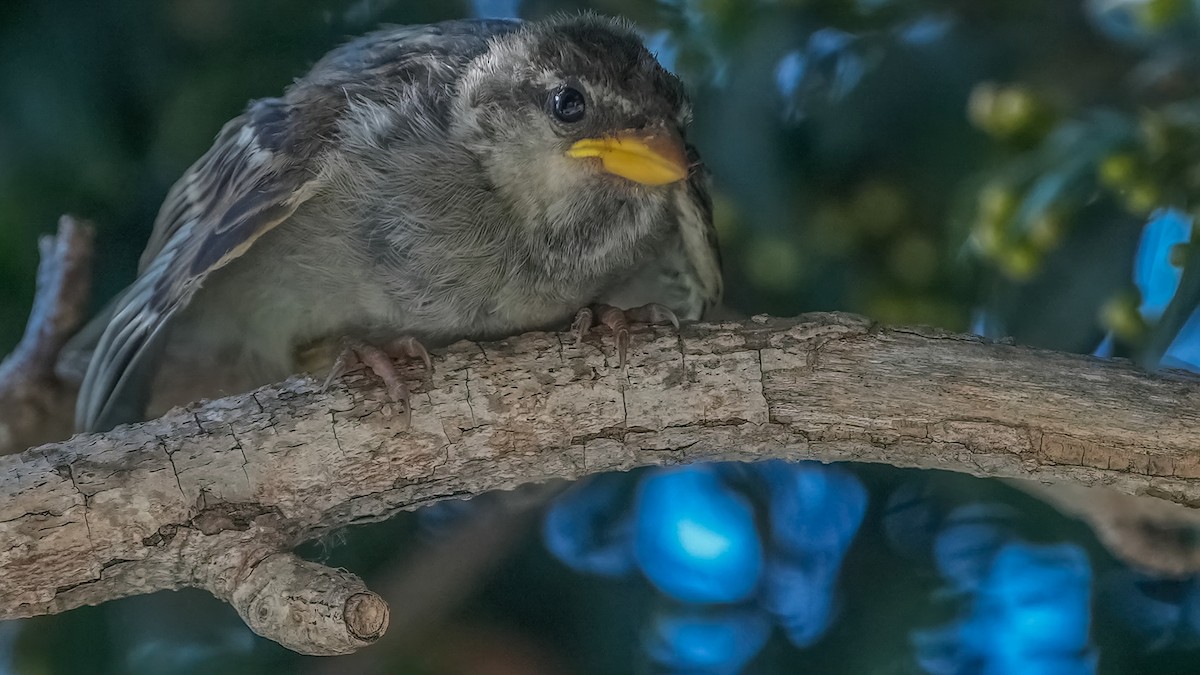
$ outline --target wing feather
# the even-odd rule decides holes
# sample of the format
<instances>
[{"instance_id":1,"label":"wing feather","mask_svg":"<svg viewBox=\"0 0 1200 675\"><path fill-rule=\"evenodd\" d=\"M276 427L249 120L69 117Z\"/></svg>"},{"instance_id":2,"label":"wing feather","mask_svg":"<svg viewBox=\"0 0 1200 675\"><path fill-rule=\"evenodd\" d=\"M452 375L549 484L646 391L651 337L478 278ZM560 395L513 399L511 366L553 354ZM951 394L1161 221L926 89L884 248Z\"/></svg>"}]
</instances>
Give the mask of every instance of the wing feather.
<instances>
[{"instance_id":1,"label":"wing feather","mask_svg":"<svg viewBox=\"0 0 1200 675\"><path fill-rule=\"evenodd\" d=\"M150 392L144 384L160 352L166 327L211 273L244 253L260 236L284 221L311 195L319 179L318 159L325 150L319 135L306 139L296 138L297 126L291 122L295 106L284 99L268 99L252 104L248 111L225 125L210 150L175 184L167 196L142 259L140 276L121 298L98 342L82 384L76 412L77 426L83 430L101 430L140 417Z\"/></svg>"},{"instance_id":2,"label":"wing feather","mask_svg":"<svg viewBox=\"0 0 1200 675\"><path fill-rule=\"evenodd\" d=\"M77 403L76 422L79 429L98 430L141 418L150 392L148 385L171 318L183 310L208 275L244 253L262 235L285 220L321 186L322 157L331 152L350 100L395 101L398 88L421 86L426 93L444 98L454 72L485 49L491 36L520 29L520 22L467 20L420 27L390 27L342 45L325 56L281 98L260 100L223 128L212 146L169 191L141 260L139 277L104 316L111 317L92 354ZM449 114L444 100L437 115Z\"/></svg>"},{"instance_id":3,"label":"wing feather","mask_svg":"<svg viewBox=\"0 0 1200 675\"><path fill-rule=\"evenodd\" d=\"M680 217L679 228L685 254L697 283L700 297L703 303L702 317L720 303L723 293L722 264L715 225L711 195L711 176L695 148L689 145L687 151L692 170L688 179L686 197L680 207Z\"/></svg>"}]
</instances>

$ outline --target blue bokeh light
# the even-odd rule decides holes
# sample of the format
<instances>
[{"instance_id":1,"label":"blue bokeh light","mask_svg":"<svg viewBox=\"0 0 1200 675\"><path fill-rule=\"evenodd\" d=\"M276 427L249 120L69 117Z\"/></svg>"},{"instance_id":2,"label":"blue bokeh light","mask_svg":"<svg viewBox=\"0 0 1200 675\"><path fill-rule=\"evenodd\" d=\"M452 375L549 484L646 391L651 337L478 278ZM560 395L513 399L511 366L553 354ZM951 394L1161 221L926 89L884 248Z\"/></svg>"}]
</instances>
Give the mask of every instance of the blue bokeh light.
<instances>
[{"instance_id":1,"label":"blue bokeh light","mask_svg":"<svg viewBox=\"0 0 1200 675\"><path fill-rule=\"evenodd\" d=\"M1134 281L1141 295L1140 311L1148 320L1154 320L1161 316L1178 289L1183 270L1170 263L1171 252L1174 247L1188 242L1191 235L1192 219L1177 208L1160 209L1152 215L1142 232L1134 262Z\"/></svg>"},{"instance_id":2,"label":"blue bokeh light","mask_svg":"<svg viewBox=\"0 0 1200 675\"><path fill-rule=\"evenodd\" d=\"M1188 11L1182 3L1177 3L1178 10L1174 11L1174 16L1165 15L1160 9L1164 4L1163 0L1087 0L1084 5L1088 17L1093 25L1103 34L1115 41L1130 45L1148 47L1153 45L1166 33L1170 33L1189 20L1194 20L1195 15L1193 11ZM1154 8L1157 3L1160 8Z\"/></svg>"},{"instance_id":3,"label":"blue bokeh light","mask_svg":"<svg viewBox=\"0 0 1200 675\"><path fill-rule=\"evenodd\" d=\"M836 584L839 562L827 557L810 560L800 560L782 556L773 556L767 566L761 593L761 605L774 617L789 641L794 645L801 648L813 645L822 637L831 625L835 614Z\"/></svg>"},{"instance_id":4,"label":"blue bokeh light","mask_svg":"<svg viewBox=\"0 0 1200 675\"><path fill-rule=\"evenodd\" d=\"M1156 210L1143 230L1134 262L1134 280L1142 299L1139 310L1146 319L1155 320L1160 317L1176 294L1182 278L1182 270L1171 262L1172 251L1178 246L1186 244L1191 240L1194 219L1178 209L1168 208ZM1200 312L1193 312L1175 337L1161 360L1162 366L1200 371Z\"/></svg>"},{"instance_id":5,"label":"blue bokeh light","mask_svg":"<svg viewBox=\"0 0 1200 675\"><path fill-rule=\"evenodd\" d=\"M804 54L799 50L788 51L778 62L775 71L776 86L783 98L790 99L794 97L799 89L804 73L806 65Z\"/></svg>"},{"instance_id":6,"label":"blue bokeh light","mask_svg":"<svg viewBox=\"0 0 1200 675\"><path fill-rule=\"evenodd\" d=\"M1000 547L973 595L968 613L963 619L948 626L916 632L913 637L917 662L924 671L933 675L961 675L965 673L983 673L989 675L1025 675L1029 673L1048 675L1088 675L1096 672L1098 655L1089 647L1091 575L1090 565L1084 552L1073 544L1037 545L1015 540Z\"/></svg>"},{"instance_id":7,"label":"blue bokeh light","mask_svg":"<svg viewBox=\"0 0 1200 675\"><path fill-rule=\"evenodd\" d=\"M519 18L519 11L521 0L472 0L472 7L475 16L481 18L499 18L504 19L515 18Z\"/></svg>"},{"instance_id":8,"label":"blue bokeh light","mask_svg":"<svg viewBox=\"0 0 1200 675\"><path fill-rule=\"evenodd\" d=\"M745 497L727 488L714 465L698 465L655 473L641 482L635 505L634 554L643 575L663 593L679 601L695 603L731 603L748 599L757 587L763 567L763 555L751 505Z\"/></svg>"},{"instance_id":9,"label":"blue bokeh light","mask_svg":"<svg viewBox=\"0 0 1200 675\"><path fill-rule=\"evenodd\" d=\"M992 503L979 503L961 506L951 511L944 520L939 531L933 541L933 555L938 571L954 590L960 592L976 592L983 582L997 552L1013 535L1007 519L1013 514L1006 506Z\"/></svg>"},{"instance_id":10,"label":"blue bokeh light","mask_svg":"<svg viewBox=\"0 0 1200 675\"><path fill-rule=\"evenodd\" d=\"M1193 219L1181 210L1174 208L1163 208L1152 214L1142 232L1134 259L1133 281L1140 294L1139 313L1149 321L1155 321L1162 315L1176 294L1182 279L1182 270L1171 262L1172 252L1176 247L1189 243L1192 235ZM1193 312L1174 338L1161 360L1161 366L1200 371L1200 312ZM1110 332L1093 351L1094 356L1111 357L1115 351L1115 340Z\"/></svg>"},{"instance_id":11,"label":"blue bokeh light","mask_svg":"<svg viewBox=\"0 0 1200 675\"><path fill-rule=\"evenodd\" d=\"M785 53L776 63L774 74L775 86L785 104L784 117L789 121L798 122L808 115L810 107L837 103L849 95L864 80L875 60L871 51L857 35L831 28L822 28L810 34L803 46Z\"/></svg>"},{"instance_id":12,"label":"blue bokeh light","mask_svg":"<svg viewBox=\"0 0 1200 675\"><path fill-rule=\"evenodd\" d=\"M544 517L542 532L545 545L552 554L575 571L613 577L625 577L637 571L633 552L633 522L628 508L631 492L628 477L622 474L600 474L573 486L556 500Z\"/></svg>"},{"instance_id":13,"label":"blue bokeh light","mask_svg":"<svg viewBox=\"0 0 1200 675\"><path fill-rule=\"evenodd\" d=\"M947 15L928 14L900 27L897 35L901 41L912 46L921 47L933 45L947 36L954 27L955 21L951 16Z\"/></svg>"},{"instance_id":14,"label":"blue bokeh light","mask_svg":"<svg viewBox=\"0 0 1200 675\"><path fill-rule=\"evenodd\" d=\"M1084 550L1073 544L1038 545L1017 541L1003 546L996 554L989 571L980 587L973 616L964 630L967 639L979 652L987 654L995 672L1023 673L1041 660L1057 663L1072 660L1087 662L1090 626L1091 570ZM1071 669L1067 672L1091 672Z\"/></svg>"},{"instance_id":15,"label":"blue bokeh light","mask_svg":"<svg viewBox=\"0 0 1200 675\"><path fill-rule=\"evenodd\" d=\"M789 640L798 647L808 647L822 637L834 618L837 580L843 560L864 518L868 499L866 490L855 476L842 469L809 462L794 464L778 461L755 464L756 473L765 484L769 533L768 560L760 597L763 606L774 616Z\"/></svg>"},{"instance_id":16,"label":"blue bokeh light","mask_svg":"<svg viewBox=\"0 0 1200 675\"><path fill-rule=\"evenodd\" d=\"M762 648L770 636L771 626L769 618L761 611L751 606L711 608L692 605L674 605L658 610L642 641L647 657L659 667L673 673L698 673L721 675L738 673Z\"/></svg>"},{"instance_id":17,"label":"blue bokeh light","mask_svg":"<svg viewBox=\"0 0 1200 675\"><path fill-rule=\"evenodd\" d=\"M813 462L793 463L770 461L754 465L766 488L767 510L771 544L776 550L797 555L813 553L827 553L840 562L863 521L868 499L866 490L854 475L843 469Z\"/></svg>"},{"instance_id":18,"label":"blue bokeh light","mask_svg":"<svg viewBox=\"0 0 1200 675\"><path fill-rule=\"evenodd\" d=\"M920 528L932 528L935 532L929 544L937 570L965 611L960 619L939 627L915 631L912 636L916 662L923 671L932 675L962 675L969 672L991 675L1024 675L1031 672L1047 675L1084 675L1096 672L1097 656L1090 643L1092 569L1084 550L1073 544L1036 545L1019 539L1014 522L1017 513L1007 505L985 502L966 503L944 510L936 508L922 483L901 486L890 499L885 525L890 540L904 543L906 555L915 553L905 540L914 535L921 541Z\"/></svg>"},{"instance_id":19,"label":"blue bokeh light","mask_svg":"<svg viewBox=\"0 0 1200 675\"><path fill-rule=\"evenodd\" d=\"M673 73L676 72L676 63L679 51L675 40L671 32L667 30L659 30L645 34L644 39L647 50L655 56L664 69Z\"/></svg>"},{"instance_id":20,"label":"blue bokeh light","mask_svg":"<svg viewBox=\"0 0 1200 675\"><path fill-rule=\"evenodd\" d=\"M756 464L712 464L647 471L638 476L607 474L584 481L562 495L548 511L542 530L548 550L577 571L616 577L643 576L661 594L664 604L655 614L645 639L646 654L659 667L673 673L737 673L764 645L774 624L797 647L811 646L825 634L836 616L838 576L844 559L865 517L869 493L851 471L814 462L793 463L773 461Z\"/></svg>"}]
</instances>

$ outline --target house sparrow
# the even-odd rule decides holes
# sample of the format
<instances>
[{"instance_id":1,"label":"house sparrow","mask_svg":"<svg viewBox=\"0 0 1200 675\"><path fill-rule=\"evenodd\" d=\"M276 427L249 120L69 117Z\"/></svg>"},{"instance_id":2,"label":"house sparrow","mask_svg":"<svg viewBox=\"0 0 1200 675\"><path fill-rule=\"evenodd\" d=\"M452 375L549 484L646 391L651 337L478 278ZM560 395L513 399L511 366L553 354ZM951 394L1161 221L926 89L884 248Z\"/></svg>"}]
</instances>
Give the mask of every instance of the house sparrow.
<instances>
[{"instance_id":1,"label":"house sparrow","mask_svg":"<svg viewBox=\"0 0 1200 675\"><path fill-rule=\"evenodd\" d=\"M334 375L355 355L383 377L393 398L408 400L389 355L428 359L424 348L463 339L486 339L566 325L575 314L580 333L599 319L627 340L626 320L697 319L720 298L721 282L706 173L684 136L692 114L680 81L660 66L627 23L590 14L541 22L473 20L383 29L331 51L279 98L261 99L223 127L212 148L169 190L134 282L97 321L93 349L76 408L81 430L102 430L159 414L174 405L254 388L300 372L314 346L335 342L345 346Z\"/></svg>"}]
</instances>

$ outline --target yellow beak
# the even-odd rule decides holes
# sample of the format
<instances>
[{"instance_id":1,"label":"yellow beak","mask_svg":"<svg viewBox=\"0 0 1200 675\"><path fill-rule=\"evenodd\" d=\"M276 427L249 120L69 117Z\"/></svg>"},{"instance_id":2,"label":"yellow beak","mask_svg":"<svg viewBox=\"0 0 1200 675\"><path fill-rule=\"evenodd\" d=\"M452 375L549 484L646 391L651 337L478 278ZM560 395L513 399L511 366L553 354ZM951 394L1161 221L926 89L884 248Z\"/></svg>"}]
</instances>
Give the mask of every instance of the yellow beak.
<instances>
[{"instance_id":1,"label":"yellow beak","mask_svg":"<svg viewBox=\"0 0 1200 675\"><path fill-rule=\"evenodd\" d=\"M574 158L599 158L605 172L648 186L661 186L682 180L688 176L688 161L682 140L673 134L663 132L625 131L613 136L579 140L568 149L567 156Z\"/></svg>"}]
</instances>

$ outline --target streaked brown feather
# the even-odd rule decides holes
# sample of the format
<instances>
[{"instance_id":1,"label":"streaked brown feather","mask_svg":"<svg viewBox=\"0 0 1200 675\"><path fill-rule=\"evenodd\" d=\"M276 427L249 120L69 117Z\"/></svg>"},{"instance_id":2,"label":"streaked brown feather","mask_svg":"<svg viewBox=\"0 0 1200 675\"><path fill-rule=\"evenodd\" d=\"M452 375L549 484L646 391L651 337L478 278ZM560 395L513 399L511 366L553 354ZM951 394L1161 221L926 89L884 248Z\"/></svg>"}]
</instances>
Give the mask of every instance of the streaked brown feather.
<instances>
[{"instance_id":1,"label":"streaked brown feather","mask_svg":"<svg viewBox=\"0 0 1200 675\"><path fill-rule=\"evenodd\" d=\"M291 118L294 104L285 99L269 99L253 103L247 112L226 124L211 147L169 191L141 261L140 277L120 299L92 357L77 404L77 425L82 429L104 428L138 413L131 411L144 404L144 396L119 397L124 386L138 378L138 368L153 360L157 339L174 314L183 309L208 275L244 253L262 235L288 218L312 192L318 173L315 160L324 150L330 134L317 134L298 140Z\"/></svg>"}]
</instances>

